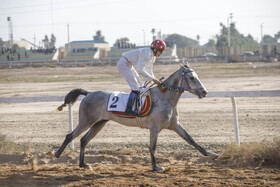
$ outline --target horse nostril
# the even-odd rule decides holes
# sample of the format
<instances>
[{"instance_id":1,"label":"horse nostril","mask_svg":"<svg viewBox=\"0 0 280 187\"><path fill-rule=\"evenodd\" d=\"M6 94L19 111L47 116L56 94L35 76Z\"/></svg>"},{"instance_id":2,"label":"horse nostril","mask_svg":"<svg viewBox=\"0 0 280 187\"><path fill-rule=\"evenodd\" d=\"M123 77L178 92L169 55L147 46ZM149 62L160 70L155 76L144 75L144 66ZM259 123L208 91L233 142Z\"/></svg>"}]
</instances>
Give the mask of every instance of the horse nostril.
<instances>
[{"instance_id":1,"label":"horse nostril","mask_svg":"<svg viewBox=\"0 0 280 187\"><path fill-rule=\"evenodd\" d=\"M206 91L201 92L205 95L207 95L208 92Z\"/></svg>"}]
</instances>

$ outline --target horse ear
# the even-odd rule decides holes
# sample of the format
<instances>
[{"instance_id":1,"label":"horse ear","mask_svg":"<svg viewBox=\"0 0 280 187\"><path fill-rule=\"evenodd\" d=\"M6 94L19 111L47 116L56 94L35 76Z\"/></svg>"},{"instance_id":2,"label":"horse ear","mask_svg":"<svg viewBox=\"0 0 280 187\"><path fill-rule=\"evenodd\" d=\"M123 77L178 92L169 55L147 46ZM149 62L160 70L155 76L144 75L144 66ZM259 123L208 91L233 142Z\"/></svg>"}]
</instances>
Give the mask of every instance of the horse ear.
<instances>
[{"instance_id":1,"label":"horse ear","mask_svg":"<svg viewBox=\"0 0 280 187\"><path fill-rule=\"evenodd\" d=\"M181 64L181 66L182 66L186 68L190 68L190 66L188 62L186 61L185 63L184 60Z\"/></svg>"}]
</instances>

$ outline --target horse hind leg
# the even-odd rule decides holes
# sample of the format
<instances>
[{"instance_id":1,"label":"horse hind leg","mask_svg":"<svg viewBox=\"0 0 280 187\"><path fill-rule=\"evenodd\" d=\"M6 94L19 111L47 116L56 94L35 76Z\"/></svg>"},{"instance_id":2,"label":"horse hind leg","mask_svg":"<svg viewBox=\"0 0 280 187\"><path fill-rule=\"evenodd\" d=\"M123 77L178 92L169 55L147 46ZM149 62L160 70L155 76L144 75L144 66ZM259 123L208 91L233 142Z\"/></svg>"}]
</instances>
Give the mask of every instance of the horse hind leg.
<instances>
[{"instance_id":1,"label":"horse hind leg","mask_svg":"<svg viewBox=\"0 0 280 187\"><path fill-rule=\"evenodd\" d=\"M88 144L90 140L96 136L105 125L108 121L106 120L102 120L93 125L85 135L81 138L80 143L80 161L79 166L84 168L87 169L91 169L91 167L90 166L85 164L84 159L84 155L86 145Z\"/></svg>"},{"instance_id":2,"label":"horse hind leg","mask_svg":"<svg viewBox=\"0 0 280 187\"><path fill-rule=\"evenodd\" d=\"M65 139L61 146L56 152L52 151L48 152L47 155L49 155L51 157L55 158L59 158L62 153L68 144L74 139L90 127L92 123L83 123L79 122L79 123L75 129L70 133L66 135Z\"/></svg>"},{"instance_id":3,"label":"horse hind leg","mask_svg":"<svg viewBox=\"0 0 280 187\"><path fill-rule=\"evenodd\" d=\"M179 124L175 126L175 129L172 129L180 136L191 145L193 146L201 153L205 156L209 156L212 160L216 159L218 156L217 154L207 151L195 142L191 136L186 132L180 124Z\"/></svg>"}]
</instances>

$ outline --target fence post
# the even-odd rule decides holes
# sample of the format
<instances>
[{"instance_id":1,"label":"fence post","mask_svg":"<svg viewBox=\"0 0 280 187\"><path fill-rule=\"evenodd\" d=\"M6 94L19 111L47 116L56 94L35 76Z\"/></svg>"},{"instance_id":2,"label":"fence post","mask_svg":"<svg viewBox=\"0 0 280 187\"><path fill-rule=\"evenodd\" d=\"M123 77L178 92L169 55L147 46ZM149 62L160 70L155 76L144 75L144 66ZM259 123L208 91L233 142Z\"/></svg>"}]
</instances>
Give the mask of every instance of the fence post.
<instances>
[{"instance_id":1,"label":"fence post","mask_svg":"<svg viewBox=\"0 0 280 187\"><path fill-rule=\"evenodd\" d=\"M239 132L238 117L236 104L235 97L231 97L233 107L233 111L235 124L235 131L236 141L239 146L240 144Z\"/></svg>"},{"instance_id":2,"label":"fence post","mask_svg":"<svg viewBox=\"0 0 280 187\"><path fill-rule=\"evenodd\" d=\"M73 130L73 122L72 111L71 104L68 105L69 119L69 132L70 134ZM73 139L70 143L70 149L73 150L74 148L74 141Z\"/></svg>"}]
</instances>

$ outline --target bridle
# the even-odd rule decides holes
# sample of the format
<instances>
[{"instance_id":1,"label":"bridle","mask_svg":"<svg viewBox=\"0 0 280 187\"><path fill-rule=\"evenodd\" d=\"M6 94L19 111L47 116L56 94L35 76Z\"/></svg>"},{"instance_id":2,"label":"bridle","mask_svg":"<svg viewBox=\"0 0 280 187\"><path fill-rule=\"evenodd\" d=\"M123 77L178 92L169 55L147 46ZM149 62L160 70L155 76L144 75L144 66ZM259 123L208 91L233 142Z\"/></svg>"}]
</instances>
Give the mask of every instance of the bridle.
<instances>
[{"instance_id":1,"label":"bridle","mask_svg":"<svg viewBox=\"0 0 280 187\"><path fill-rule=\"evenodd\" d=\"M166 90L166 89L176 92L183 93L185 91L190 91L191 89L191 88L188 81L186 77L186 74L189 73L193 72L193 70L192 69L188 69L187 71L182 70L182 74L181 79L180 87L170 86L166 85L163 83L162 82L159 86L162 92L165 92ZM182 86L183 84L183 82L185 82L187 86L187 89ZM185 66L184 68L186 69Z\"/></svg>"}]
</instances>

